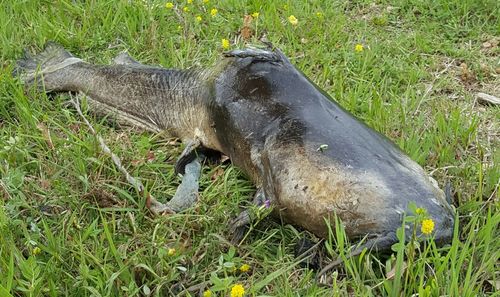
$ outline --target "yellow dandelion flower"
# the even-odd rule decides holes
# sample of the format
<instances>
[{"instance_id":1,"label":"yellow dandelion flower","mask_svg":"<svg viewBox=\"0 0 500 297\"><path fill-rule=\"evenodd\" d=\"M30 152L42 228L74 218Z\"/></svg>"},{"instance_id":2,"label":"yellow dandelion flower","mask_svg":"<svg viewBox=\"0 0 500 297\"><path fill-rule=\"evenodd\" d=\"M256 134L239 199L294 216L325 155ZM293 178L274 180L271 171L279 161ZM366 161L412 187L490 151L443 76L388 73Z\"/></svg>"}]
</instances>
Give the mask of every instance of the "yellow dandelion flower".
<instances>
[{"instance_id":1,"label":"yellow dandelion flower","mask_svg":"<svg viewBox=\"0 0 500 297\"><path fill-rule=\"evenodd\" d=\"M426 210L424 208L420 208L420 207L416 209L416 214L419 215L425 214Z\"/></svg>"},{"instance_id":2,"label":"yellow dandelion flower","mask_svg":"<svg viewBox=\"0 0 500 297\"><path fill-rule=\"evenodd\" d=\"M316 16L319 18L323 17L323 14L320 12L316 12Z\"/></svg>"},{"instance_id":3,"label":"yellow dandelion flower","mask_svg":"<svg viewBox=\"0 0 500 297\"><path fill-rule=\"evenodd\" d=\"M218 11L216 8L212 8L210 12L211 16L214 17L217 15Z\"/></svg>"},{"instance_id":4,"label":"yellow dandelion flower","mask_svg":"<svg viewBox=\"0 0 500 297\"><path fill-rule=\"evenodd\" d=\"M255 12L250 15L254 18L258 18L259 16L259 12Z\"/></svg>"},{"instance_id":5,"label":"yellow dandelion flower","mask_svg":"<svg viewBox=\"0 0 500 297\"><path fill-rule=\"evenodd\" d=\"M169 248L167 252L168 255L171 256L175 255L176 251L176 249L174 248Z\"/></svg>"},{"instance_id":6,"label":"yellow dandelion flower","mask_svg":"<svg viewBox=\"0 0 500 297\"><path fill-rule=\"evenodd\" d=\"M192 4L193 2L193 0L187 0L188 5L189 4Z\"/></svg>"},{"instance_id":7,"label":"yellow dandelion flower","mask_svg":"<svg viewBox=\"0 0 500 297\"><path fill-rule=\"evenodd\" d=\"M174 6L175 5L171 2L167 2L165 5L166 8L168 9L172 9Z\"/></svg>"},{"instance_id":8,"label":"yellow dandelion flower","mask_svg":"<svg viewBox=\"0 0 500 297\"><path fill-rule=\"evenodd\" d=\"M201 22L202 21L202 17L200 16L196 16L196 18L197 22Z\"/></svg>"},{"instance_id":9,"label":"yellow dandelion flower","mask_svg":"<svg viewBox=\"0 0 500 297\"><path fill-rule=\"evenodd\" d=\"M288 18L288 21L294 26L298 24L298 20L294 15L290 15Z\"/></svg>"},{"instance_id":10,"label":"yellow dandelion flower","mask_svg":"<svg viewBox=\"0 0 500 297\"><path fill-rule=\"evenodd\" d=\"M212 296L212 292L209 290L207 290L203 292L203 297L211 297Z\"/></svg>"},{"instance_id":11,"label":"yellow dandelion flower","mask_svg":"<svg viewBox=\"0 0 500 297\"><path fill-rule=\"evenodd\" d=\"M230 295L232 297L243 297L245 292L245 291L244 287L240 284L237 284L232 287Z\"/></svg>"},{"instance_id":12,"label":"yellow dandelion flower","mask_svg":"<svg viewBox=\"0 0 500 297\"><path fill-rule=\"evenodd\" d=\"M185 12L189 12L190 11L189 6L188 8L187 6L183 8L184 13Z\"/></svg>"},{"instance_id":13,"label":"yellow dandelion flower","mask_svg":"<svg viewBox=\"0 0 500 297\"><path fill-rule=\"evenodd\" d=\"M32 251L32 255L36 256L37 255L41 253L41 249L37 246L38 247L34 247L34 249Z\"/></svg>"},{"instance_id":14,"label":"yellow dandelion flower","mask_svg":"<svg viewBox=\"0 0 500 297\"><path fill-rule=\"evenodd\" d=\"M427 235L432 233L434 229L434 225L435 225L433 220L431 219L426 219L422 221L421 231L422 233Z\"/></svg>"},{"instance_id":15,"label":"yellow dandelion flower","mask_svg":"<svg viewBox=\"0 0 500 297\"><path fill-rule=\"evenodd\" d=\"M248 264L244 264L240 266L239 270L242 272L248 272L250 270L250 266Z\"/></svg>"},{"instance_id":16,"label":"yellow dandelion flower","mask_svg":"<svg viewBox=\"0 0 500 297\"><path fill-rule=\"evenodd\" d=\"M228 41L230 40L224 39L221 40L222 48L224 49L228 49L230 46L230 42Z\"/></svg>"},{"instance_id":17,"label":"yellow dandelion flower","mask_svg":"<svg viewBox=\"0 0 500 297\"><path fill-rule=\"evenodd\" d=\"M356 44L355 47L355 51L358 52L362 52L364 50L364 46L361 44Z\"/></svg>"}]
</instances>

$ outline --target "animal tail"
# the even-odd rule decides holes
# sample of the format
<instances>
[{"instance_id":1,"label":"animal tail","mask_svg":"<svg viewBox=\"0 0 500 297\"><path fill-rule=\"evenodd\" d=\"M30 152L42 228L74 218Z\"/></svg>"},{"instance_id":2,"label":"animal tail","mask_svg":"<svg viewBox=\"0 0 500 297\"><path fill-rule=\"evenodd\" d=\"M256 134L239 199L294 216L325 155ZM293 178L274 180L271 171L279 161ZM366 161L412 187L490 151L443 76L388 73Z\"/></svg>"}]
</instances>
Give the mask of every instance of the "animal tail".
<instances>
[{"instance_id":1,"label":"animal tail","mask_svg":"<svg viewBox=\"0 0 500 297\"><path fill-rule=\"evenodd\" d=\"M60 45L54 42L49 41L45 46L45 49L41 52L35 55L32 55L25 49L24 57L18 60L12 75L18 77L26 83L32 83L41 75L46 75L55 72L68 66L83 61L80 59L75 57ZM43 82L46 82L45 77Z\"/></svg>"}]
</instances>

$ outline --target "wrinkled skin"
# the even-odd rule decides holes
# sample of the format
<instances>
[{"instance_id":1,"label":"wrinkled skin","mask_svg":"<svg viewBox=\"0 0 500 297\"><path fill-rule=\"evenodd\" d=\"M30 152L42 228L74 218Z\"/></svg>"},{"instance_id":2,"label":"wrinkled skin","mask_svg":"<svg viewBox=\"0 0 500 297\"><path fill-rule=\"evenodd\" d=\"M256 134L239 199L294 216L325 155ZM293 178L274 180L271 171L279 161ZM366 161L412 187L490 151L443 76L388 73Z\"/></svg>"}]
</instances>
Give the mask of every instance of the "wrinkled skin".
<instances>
[{"instance_id":1,"label":"wrinkled skin","mask_svg":"<svg viewBox=\"0 0 500 297\"><path fill-rule=\"evenodd\" d=\"M195 141L205 148L224 153L251 178L259 190L273 205L275 214L322 237L327 235L327 222L333 223L334 213L339 216L350 239L365 237L382 237L391 234L389 243L394 241L394 233L402 224L403 213L408 210L408 203L414 202L420 207L426 208L436 227L435 239L439 243L446 243L451 239L453 227L453 210L445 200L443 192L433 184L420 166L413 161L389 140L364 124L342 108L298 70L278 51L256 50L249 49L230 52L216 67L202 71L169 70L140 64L127 57L117 57L115 66L96 66L80 61L56 46L49 46L45 52L34 58L27 58L18 62L19 72L29 72L20 76L29 85L35 82L34 63L41 65L45 90L84 92L89 98L89 104L96 113L113 114L117 120L153 131L166 131L188 143ZM47 62L48 53L57 58Z\"/></svg>"}]
</instances>

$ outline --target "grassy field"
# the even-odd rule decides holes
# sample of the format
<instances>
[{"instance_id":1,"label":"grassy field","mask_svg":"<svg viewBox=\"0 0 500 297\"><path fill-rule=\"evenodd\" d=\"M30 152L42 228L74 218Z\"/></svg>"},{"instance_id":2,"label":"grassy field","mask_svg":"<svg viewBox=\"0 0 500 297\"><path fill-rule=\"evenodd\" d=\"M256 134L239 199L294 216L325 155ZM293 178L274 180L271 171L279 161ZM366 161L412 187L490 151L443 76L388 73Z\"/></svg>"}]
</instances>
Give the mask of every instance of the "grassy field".
<instances>
[{"instance_id":1,"label":"grassy field","mask_svg":"<svg viewBox=\"0 0 500 297\"><path fill-rule=\"evenodd\" d=\"M499 294L500 285L499 178L499 107L480 103L474 95L479 91L500 97L500 5L496 0L322 1L211 1L174 2L170 9L163 1L0 1L0 296L169 296L174 295L197 296L210 289L212 296L229 296L234 284L241 284L248 296L475 296ZM116 54L126 50L139 61L171 68L202 67L215 64L222 51L222 39L228 39L231 48L243 47L246 42L255 43L263 33L288 56L293 63L343 106L377 130L391 138L443 186L450 180L453 187L453 201L459 220L452 244L441 248L427 244L413 260L403 259L403 248L386 260L367 253L349 260L343 268L330 273L327 285L316 282L314 271L297 266L292 247L301 236L316 240L311 234L270 219L255 226L241 246L232 246L228 241L228 221L249 203L255 189L237 168L227 164L203 167L199 204L184 213L156 218L147 212L144 198L129 186L74 110L67 105L68 95L48 96L34 90L24 90L22 84L10 74L23 49L40 50L47 40L56 40L77 56L95 63L108 64ZM139 177L150 193L162 200L170 199L180 181L172 169L183 147L159 135L113 127L89 114L92 124L133 175ZM340 233L327 244L332 258L345 253L346 245ZM245 14L254 16L248 27L253 31L247 40L240 35ZM250 269L244 272L240 269L245 263Z\"/></svg>"}]
</instances>

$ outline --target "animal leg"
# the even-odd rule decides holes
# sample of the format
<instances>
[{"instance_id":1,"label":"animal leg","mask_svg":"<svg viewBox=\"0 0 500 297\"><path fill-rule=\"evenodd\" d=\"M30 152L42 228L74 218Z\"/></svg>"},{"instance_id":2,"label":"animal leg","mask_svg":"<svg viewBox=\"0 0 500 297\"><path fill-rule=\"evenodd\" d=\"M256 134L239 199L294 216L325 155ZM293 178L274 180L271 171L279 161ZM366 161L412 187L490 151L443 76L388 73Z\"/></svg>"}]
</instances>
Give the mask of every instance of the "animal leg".
<instances>
[{"instance_id":1,"label":"animal leg","mask_svg":"<svg viewBox=\"0 0 500 297\"><path fill-rule=\"evenodd\" d=\"M181 183L177 189L175 194L169 202L165 204L165 207L175 212L180 212L192 206L196 203L198 197L199 179L201 172L201 163L206 157L202 154L195 151L202 146L199 140L195 139L196 140L189 141L176 163L175 168L175 172L178 174L183 174ZM127 55L126 57L131 58Z\"/></svg>"},{"instance_id":2,"label":"animal leg","mask_svg":"<svg viewBox=\"0 0 500 297\"><path fill-rule=\"evenodd\" d=\"M253 209L249 208L241 212L235 219L231 221L230 226L230 232L232 236L231 241L235 244L239 243L243 239L245 234L248 229L249 225L254 221L256 215ZM265 196L263 189L258 189L254 196L253 204L259 207L261 206L270 207L267 205L268 201Z\"/></svg>"},{"instance_id":3,"label":"animal leg","mask_svg":"<svg viewBox=\"0 0 500 297\"><path fill-rule=\"evenodd\" d=\"M201 143L199 139L195 139L187 142L186 146L181 154L178 159L175 165L175 173L178 174L184 174L185 170L185 167L195 159L200 156L202 156L197 150L201 148Z\"/></svg>"},{"instance_id":4,"label":"animal leg","mask_svg":"<svg viewBox=\"0 0 500 297\"><path fill-rule=\"evenodd\" d=\"M340 257L336 259L324 267L322 269L316 276L317 281L318 279L320 282L324 274L333 269L344 263L344 260L360 255L365 249L373 250L376 252L381 251L385 251L390 250L392 245L398 242L398 239L395 232L389 232L389 233L372 238L368 239L367 241L358 246L353 250L346 255L345 258Z\"/></svg>"},{"instance_id":5,"label":"animal leg","mask_svg":"<svg viewBox=\"0 0 500 297\"><path fill-rule=\"evenodd\" d=\"M184 173L181 184L178 187L174 196L166 205L175 212L179 212L184 210L194 205L198 199L199 179L201 171L201 160L204 158L201 156L196 158L189 163L184 167Z\"/></svg>"},{"instance_id":6,"label":"animal leg","mask_svg":"<svg viewBox=\"0 0 500 297\"><path fill-rule=\"evenodd\" d=\"M300 263L301 267L308 268L315 270L319 269L323 261L324 249L320 245L321 241L317 242L314 242L307 238L303 237L298 240L294 247L294 254L296 258L300 258L301 255L304 256L304 261Z\"/></svg>"}]
</instances>

